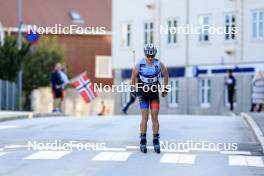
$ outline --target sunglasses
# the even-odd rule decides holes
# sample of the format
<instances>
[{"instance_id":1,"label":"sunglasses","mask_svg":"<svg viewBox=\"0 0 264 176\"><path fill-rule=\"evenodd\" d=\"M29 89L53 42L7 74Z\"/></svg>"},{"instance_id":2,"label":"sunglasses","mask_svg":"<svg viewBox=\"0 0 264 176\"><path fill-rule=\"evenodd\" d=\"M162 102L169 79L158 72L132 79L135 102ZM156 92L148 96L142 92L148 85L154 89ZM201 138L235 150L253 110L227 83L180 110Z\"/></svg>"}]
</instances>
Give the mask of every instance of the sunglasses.
<instances>
[{"instance_id":1,"label":"sunglasses","mask_svg":"<svg viewBox=\"0 0 264 176\"><path fill-rule=\"evenodd\" d=\"M146 55L146 57L154 58L156 56L154 55Z\"/></svg>"}]
</instances>

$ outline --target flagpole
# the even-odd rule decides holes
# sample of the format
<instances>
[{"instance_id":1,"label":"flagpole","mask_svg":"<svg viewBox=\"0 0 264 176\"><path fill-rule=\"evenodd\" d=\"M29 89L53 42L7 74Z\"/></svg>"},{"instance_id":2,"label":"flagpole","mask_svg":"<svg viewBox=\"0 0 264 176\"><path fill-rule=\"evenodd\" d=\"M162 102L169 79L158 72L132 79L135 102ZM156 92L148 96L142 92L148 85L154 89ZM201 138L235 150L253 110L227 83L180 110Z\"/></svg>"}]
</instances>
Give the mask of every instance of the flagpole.
<instances>
[{"instance_id":1,"label":"flagpole","mask_svg":"<svg viewBox=\"0 0 264 176\"><path fill-rule=\"evenodd\" d=\"M135 63L135 50L133 50L133 66L134 68L136 64Z\"/></svg>"},{"instance_id":2,"label":"flagpole","mask_svg":"<svg viewBox=\"0 0 264 176\"><path fill-rule=\"evenodd\" d=\"M85 71L80 74L74 77L69 80L69 83L72 83L77 80L82 76L88 72L86 71Z\"/></svg>"}]
</instances>

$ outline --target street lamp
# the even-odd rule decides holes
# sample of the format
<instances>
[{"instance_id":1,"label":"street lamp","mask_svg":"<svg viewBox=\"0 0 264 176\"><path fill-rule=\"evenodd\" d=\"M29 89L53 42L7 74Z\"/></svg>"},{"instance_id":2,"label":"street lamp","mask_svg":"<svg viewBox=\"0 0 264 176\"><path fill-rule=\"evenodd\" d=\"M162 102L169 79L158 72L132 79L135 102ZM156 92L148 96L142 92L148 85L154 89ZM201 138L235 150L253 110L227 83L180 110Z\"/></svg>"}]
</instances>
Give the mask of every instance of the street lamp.
<instances>
[{"instance_id":1,"label":"street lamp","mask_svg":"<svg viewBox=\"0 0 264 176\"><path fill-rule=\"evenodd\" d=\"M22 46L21 31L22 26L23 22L22 21L22 0L18 0L18 33L17 40L18 50L21 50ZM18 105L19 110L22 110L22 79L23 73L22 66L21 64L20 69L18 75L18 90L19 94Z\"/></svg>"}]
</instances>

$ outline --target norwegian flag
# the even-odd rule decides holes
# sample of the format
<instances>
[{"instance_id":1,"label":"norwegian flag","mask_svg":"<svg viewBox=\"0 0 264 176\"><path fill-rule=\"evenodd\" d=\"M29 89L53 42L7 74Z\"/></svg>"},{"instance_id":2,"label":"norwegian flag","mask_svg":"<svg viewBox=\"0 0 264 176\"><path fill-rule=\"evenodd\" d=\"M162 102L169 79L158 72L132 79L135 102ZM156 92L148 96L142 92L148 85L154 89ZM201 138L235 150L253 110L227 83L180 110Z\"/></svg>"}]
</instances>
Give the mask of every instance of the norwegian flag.
<instances>
[{"instance_id":1,"label":"norwegian flag","mask_svg":"<svg viewBox=\"0 0 264 176\"><path fill-rule=\"evenodd\" d=\"M95 93L94 87L90 81L86 74L83 74L83 75L79 77L80 78L73 82L73 84L74 86L82 96L85 102L88 103L95 99L97 96L96 91Z\"/></svg>"}]
</instances>

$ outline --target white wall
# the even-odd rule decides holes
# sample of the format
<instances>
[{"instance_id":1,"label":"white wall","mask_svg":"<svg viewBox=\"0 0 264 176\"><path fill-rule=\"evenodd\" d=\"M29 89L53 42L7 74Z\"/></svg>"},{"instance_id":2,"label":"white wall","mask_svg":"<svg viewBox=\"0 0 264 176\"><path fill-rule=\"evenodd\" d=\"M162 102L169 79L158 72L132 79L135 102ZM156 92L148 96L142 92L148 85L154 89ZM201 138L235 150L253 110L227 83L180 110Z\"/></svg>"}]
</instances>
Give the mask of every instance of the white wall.
<instances>
[{"instance_id":1,"label":"white wall","mask_svg":"<svg viewBox=\"0 0 264 176\"><path fill-rule=\"evenodd\" d=\"M177 44L174 46L170 46L167 42L167 35L162 33L161 36L161 55L160 59L164 62L165 65L170 66L184 66L185 64L185 56L186 58L185 51L186 46L185 48L186 43L185 36L183 35L177 35ZM161 13L162 17L161 18L161 25L166 26L167 24L168 19L175 18L177 19L178 26L182 26L185 25L186 21L186 17L185 12L186 8L186 4L185 0L179 1L178 0L176 4L173 0L173 4L171 0L162 0L161 7Z\"/></svg>"},{"instance_id":2,"label":"white wall","mask_svg":"<svg viewBox=\"0 0 264 176\"><path fill-rule=\"evenodd\" d=\"M224 35L211 35L209 44L202 44L198 42L198 35L190 35L189 60L189 65L206 65L219 64L223 61L226 63L252 63L262 61L264 61L264 52L262 52L264 45L264 41L253 41L251 38L252 19L251 14L251 10L256 9L264 9L264 1L260 0L244 0L244 25L243 32L239 29L236 41L232 42L226 42L224 39ZM113 68L116 69L131 68L133 61L132 49L136 49L136 56L137 60L143 56L143 45L144 41L143 24L145 20L154 19L155 14L150 10L146 8L146 5L154 2L158 2L158 0L113 0L113 43L112 47L113 57ZM241 27L241 4L242 0L223 0L219 1L215 0L190 0L190 24L198 25L198 16L201 15L206 14L210 15L210 24L216 26L220 26L224 27L225 14L231 12L236 14L237 27ZM166 41L167 37L164 33L161 36L160 58L168 67L184 66L186 62L186 43L184 35L178 35L178 44L172 47L167 45ZM173 17L177 17L179 25L184 25L186 21L186 0L177 1L169 0L161 0L161 24L166 26L168 18ZM132 47L128 49L121 49L121 34L120 34L122 22L132 22ZM236 52L231 56L226 54L226 49L232 49ZM244 41L241 46L241 34L245 34L243 36ZM241 47L242 45L245 52L241 52Z\"/></svg>"},{"instance_id":3,"label":"white wall","mask_svg":"<svg viewBox=\"0 0 264 176\"><path fill-rule=\"evenodd\" d=\"M238 42L234 43L233 42L229 43L224 41L224 35L209 35L209 42L203 44L198 41L199 35L190 35L190 48L189 52L190 58L189 63L190 65L207 64L221 64L221 59L223 56L225 62L235 62L237 58L235 57L230 57L225 54L225 49L231 47L237 47ZM228 0L222 0L221 2L214 0L190 0L190 23L199 26L198 19L200 15L209 15L210 19L209 25L216 27L224 27L224 14L230 12L236 12L237 14L236 7L236 3Z\"/></svg>"},{"instance_id":4,"label":"white wall","mask_svg":"<svg viewBox=\"0 0 264 176\"><path fill-rule=\"evenodd\" d=\"M262 0L246 0L245 3L245 19L244 44L244 58L243 62L261 61L264 62L264 50L263 52L264 46L264 40L259 40L257 41L252 39L251 34L252 36L252 10L262 10L264 13L264 1Z\"/></svg>"},{"instance_id":5,"label":"white wall","mask_svg":"<svg viewBox=\"0 0 264 176\"><path fill-rule=\"evenodd\" d=\"M134 1L128 0L113 0L112 11L113 15L112 26L112 31L113 33L112 38L113 46L112 44L113 66L114 69L129 68L133 65L133 50L137 51L136 52L136 59L139 60L139 58L143 56L144 37L143 28L143 24L144 20L152 19L153 15L152 11L148 10L146 7L146 5L151 3L151 0L132 0ZM132 33L131 40L132 46L128 49L121 49L121 24L124 22L131 22L132 26L131 27Z\"/></svg>"}]
</instances>

